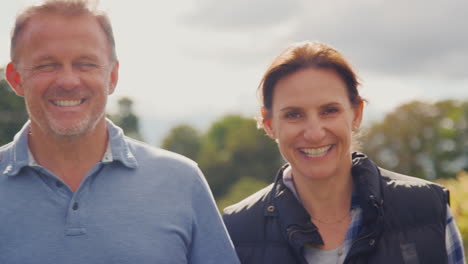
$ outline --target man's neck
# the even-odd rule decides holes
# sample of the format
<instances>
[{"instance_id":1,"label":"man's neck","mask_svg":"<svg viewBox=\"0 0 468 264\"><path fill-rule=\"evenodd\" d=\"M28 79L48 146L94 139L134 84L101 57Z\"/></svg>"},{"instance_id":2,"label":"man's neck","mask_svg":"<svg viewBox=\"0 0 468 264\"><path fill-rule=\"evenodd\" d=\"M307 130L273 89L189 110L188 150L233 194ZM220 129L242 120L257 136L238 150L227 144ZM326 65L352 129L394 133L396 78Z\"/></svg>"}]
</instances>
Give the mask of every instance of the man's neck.
<instances>
[{"instance_id":1,"label":"man's neck","mask_svg":"<svg viewBox=\"0 0 468 264\"><path fill-rule=\"evenodd\" d=\"M97 124L93 131L79 136L68 137L62 136L51 136L50 133L46 133L38 127L31 124L29 135L29 147L37 163L50 171L60 178L74 191L76 191L84 177L95 164L101 160L106 150L108 141L108 135L105 120Z\"/></svg>"}]
</instances>

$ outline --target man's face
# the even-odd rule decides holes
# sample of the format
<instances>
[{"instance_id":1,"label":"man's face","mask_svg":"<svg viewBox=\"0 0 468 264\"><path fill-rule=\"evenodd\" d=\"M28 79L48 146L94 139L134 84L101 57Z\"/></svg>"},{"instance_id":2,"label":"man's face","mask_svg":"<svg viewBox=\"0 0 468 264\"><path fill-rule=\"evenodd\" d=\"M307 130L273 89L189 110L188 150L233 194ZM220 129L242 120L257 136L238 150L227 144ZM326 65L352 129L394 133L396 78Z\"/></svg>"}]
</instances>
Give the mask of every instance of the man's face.
<instances>
[{"instance_id":1,"label":"man's face","mask_svg":"<svg viewBox=\"0 0 468 264\"><path fill-rule=\"evenodd\" d=\"M18 39L17 56L18 60L15 66L9 65L17 74L15 79L10 75L9 80L18 95L24 96L31 122L31 129L41 129L43 133L52 134L58 136L79 136L92 132L99 122L104 122L105 110L108 95L113 92L118 78L118 63L110 61L110 48L104 32L95 19L90 16L67 17L56 15L39 15L31 19Z\"/></svg>"}]
</instances>

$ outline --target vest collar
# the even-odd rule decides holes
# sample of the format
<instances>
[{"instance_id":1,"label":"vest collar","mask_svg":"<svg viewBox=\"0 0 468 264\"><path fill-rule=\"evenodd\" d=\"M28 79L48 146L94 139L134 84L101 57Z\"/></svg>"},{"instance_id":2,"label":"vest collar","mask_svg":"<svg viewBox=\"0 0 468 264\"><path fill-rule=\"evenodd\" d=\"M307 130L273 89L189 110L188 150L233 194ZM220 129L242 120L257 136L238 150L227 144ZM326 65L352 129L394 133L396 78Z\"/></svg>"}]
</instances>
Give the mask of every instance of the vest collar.
<instances>
[{"instance_id":1,"label":"vest collar","mask_svg":"<svg viewBox=\"0 0 468 264\"><path fill-rule=\"evenodd\" d=\"M317 228L310 220L310 216L294 195L283 183L283 171L290 165L286 163L279 171L277 175L273 186L273 190L267 199L265 210L265 216L278 217L281 232L285 239L295 251L297 256L302 256L302 251L304 244L308 243L317 244L323 244L323 240L321 238Z\"/></svg>"},{"instance_id":2,"label":"vest collar","mask_svg":"<svg viewBox=\"0 0 468 264\"><path fill-rule=\"evenodd\" d=\"M384 199L382 191L381 175L378 167L363 154L361 153L353 153L352 172L353 180L359 196L360 207L362 208L362 221L360 230L356 239L353 243L348 254L347 259L351 258L356 255L373 250L376 244L376 241L380 236L383 230L383 215L383 207Z\"/></svg>"},{"instance_id":3,"label":"vest collar","mask_svg":"<svg viewBox=\"0 0 468 264\"><path fill-rule=\"evenodd\" d=\"M350 252L356 253L371 250L375 244L375 240L379 237L383 229L383 198L381 188L381 176L378 167L362 153L352 153L352 167L351 172L358 197L360 206L363 211L362 226L355 244L352 245ZM278 171L272 191L268 196L266 205L264 211L265 216L279 217L280 227L284 236L298 255L302 255L302 248L305 243L324 244L320 236L315 225L310 222L310 216L291 191L283 184L283 172L290 164L286 164Z\"/></svg>"}]
</instances>

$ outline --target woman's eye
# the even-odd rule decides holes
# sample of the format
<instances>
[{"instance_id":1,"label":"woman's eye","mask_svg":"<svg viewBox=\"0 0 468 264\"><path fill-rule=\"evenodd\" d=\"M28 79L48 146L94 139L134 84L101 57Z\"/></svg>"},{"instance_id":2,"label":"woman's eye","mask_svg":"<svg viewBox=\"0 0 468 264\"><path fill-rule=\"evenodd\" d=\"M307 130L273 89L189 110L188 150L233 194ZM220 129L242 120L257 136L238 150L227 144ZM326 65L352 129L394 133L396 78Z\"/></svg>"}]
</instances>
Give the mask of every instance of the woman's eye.
<instances>
[{"instance_id":1,"label":"woman's eye","mask_svg":"<svg viewBox=\"0 0 468 264\"><path fill-rule=\"evenodd\" d=\"M297 112L291 112L287 113L283 116L287 119L296 119L301 117L301 114Z\"/></svg>"},{"instance_id":2,"label":"woman's eye","mask_svg":"<svg viewBox=\"0 0 468 264\"><path fill-rule=\"evenodd\" d=\"M324 115L328 115L333 114L339 112L339 109L335 108L328 108L324 110L323 113Z\"/></svg>"}]
</instances>

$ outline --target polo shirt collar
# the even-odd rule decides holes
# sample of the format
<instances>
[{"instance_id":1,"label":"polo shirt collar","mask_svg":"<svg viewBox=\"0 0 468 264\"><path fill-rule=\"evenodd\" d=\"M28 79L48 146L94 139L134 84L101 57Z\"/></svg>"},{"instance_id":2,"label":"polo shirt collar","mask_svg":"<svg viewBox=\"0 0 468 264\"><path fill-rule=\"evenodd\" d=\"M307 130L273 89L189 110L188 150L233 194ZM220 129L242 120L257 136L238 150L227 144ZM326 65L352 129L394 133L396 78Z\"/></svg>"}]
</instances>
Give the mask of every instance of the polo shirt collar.
<instances>
[{"instance_id":1,"label":"polo shirt collar","mask_svg":"<svg viewBox=\"0 0 468 264\"><path fill-rule=\"evenodd\" d=\"M108 147L106 151L102 160L103 163L110 163L114 161L119 161L127 167L132 168L138 168L138 163L136 159L134 154L130 148L127 141L132 139L127 139L124 134L122 129L114 124L113 122L108 119L106 119L108 131L109 138L109 142Z\"/></svg>"},{"instance_id":2,"label":"polo shirt collar","mask_svg":"<svg viewBox=\"0 0 468 264\"><path fill-rule=\"evenodd\" d=\"M22 168L28 166L38 166L28 147L28 136L30 124L29 119L20 131L15 136L12 142L0 148L0 173L7 176L16 176ZM106 151L101 161L102 163L107 164L117 161L129 168L138 168L138 163L134 155L127 142L122 129L113 124L110 120L106 119L109 138Z\"/></svg>"},{"instance_id":3,"label":"polo shirt collar","mask_svg":"<svg viewBox=\"0 0 468 264\"><path fill-rule=\"evenodd\" d=\"M4 151L1 151L0 164L0 173L7 176L13 176L17 174L24 166L29 166L31 162L29 153L28 142L28 137L30 121L28 120L22 128L14 137L13 141L3 147Z\"/></svg>"}]
</instances>

